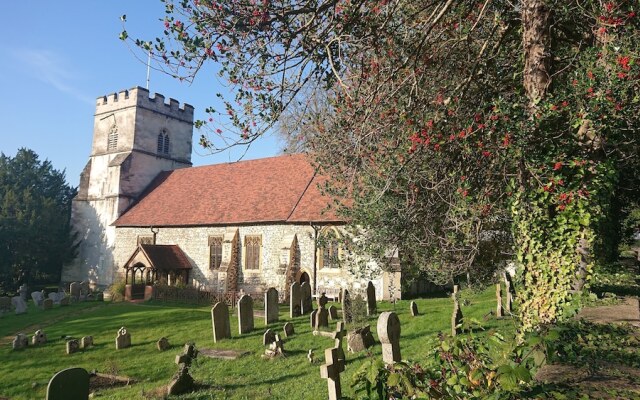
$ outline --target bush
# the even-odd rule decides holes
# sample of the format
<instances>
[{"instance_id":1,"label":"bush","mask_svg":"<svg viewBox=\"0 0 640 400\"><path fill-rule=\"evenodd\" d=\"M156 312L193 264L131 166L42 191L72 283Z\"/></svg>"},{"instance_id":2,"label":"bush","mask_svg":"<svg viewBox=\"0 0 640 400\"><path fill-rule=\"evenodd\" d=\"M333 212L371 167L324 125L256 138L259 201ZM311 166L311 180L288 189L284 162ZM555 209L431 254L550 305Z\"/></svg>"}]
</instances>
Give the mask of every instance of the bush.
<instances>
[{"instance_id":1,"label":"bush","mask_svg":"<svg viewBox=\"0 0 640 400\"><path fill-rule=\"evenodd\" d=\"M111 293L112 298L111 296L112 301L116 302L123 301L125 297L125 290L126 284L125 280L121 279L118 279L106 290Z\"/></svg>"}]
</instances>

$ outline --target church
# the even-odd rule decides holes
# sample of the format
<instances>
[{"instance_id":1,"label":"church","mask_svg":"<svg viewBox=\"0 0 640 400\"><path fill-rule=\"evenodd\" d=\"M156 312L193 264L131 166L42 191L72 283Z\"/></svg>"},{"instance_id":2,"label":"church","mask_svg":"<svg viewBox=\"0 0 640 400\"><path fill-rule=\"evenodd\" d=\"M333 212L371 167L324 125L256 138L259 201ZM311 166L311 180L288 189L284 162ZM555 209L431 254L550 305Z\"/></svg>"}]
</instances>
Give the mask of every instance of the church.
<instances>
[{"instance_id":1,"label":"church","mask_svg":"<svg viewBox=\"0 0 640 400\"><path fill-rule=\"evenodd\" d=\"M80 239L77 258L63 269L62 282L88 280L94 287L105 287L120 279L126 279L128 298L149 297L155 283L190 286L217 293L248 293L259 296L272 286L284 294L292 282L308 282L315 294L326 293L335 297L342 287L357 292L364 289L370 280L374 285L378 299L400 298L400 272L384 272L369 260L372 276L358 277L352 274L342 261L346 256L337 239L342 235L345 224L328 206L332 202L317 186L328 179L318 174L306 155L298 154L196 167L191 162L194 108L156 93L152 97L146 88L136 87L97 99L91 155L82 172L77 196L73 200L71 221Z\"/></svg>"}]
</instances>

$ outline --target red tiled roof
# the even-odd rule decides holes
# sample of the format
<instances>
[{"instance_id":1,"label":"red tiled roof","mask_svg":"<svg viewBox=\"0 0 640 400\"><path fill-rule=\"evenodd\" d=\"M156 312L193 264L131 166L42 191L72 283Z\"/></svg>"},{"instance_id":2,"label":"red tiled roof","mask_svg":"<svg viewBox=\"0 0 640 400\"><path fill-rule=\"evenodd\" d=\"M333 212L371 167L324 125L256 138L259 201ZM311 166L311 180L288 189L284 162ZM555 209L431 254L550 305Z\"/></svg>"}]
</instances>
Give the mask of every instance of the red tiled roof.
<instances>
[{"instance_id":1,"label":"red tiled roof","mask_svg":"<svg viewBox=\"0 0 640 400\"><path fill-rule=\"evenodd\" d=\"M305 155L295 154L261 159L180 169L161 173L148 187L140 200L114 222L115 226L187 226L306 222L339 223L343 221L327 208L332 199L321 194L316 184L325 179L316 175L315 170Z\"/></svg>"},{"instance_id":2,"label":"red tiled roof","mask_svg":"<svg viewBox=\"0 0 640 400\"><path fill-rule=\"evenodd\" d=\"M160 270L170 271L180 269L192 269L192 266L188 259L180 247L176 245L161 245L141 244L142 249L151 263L153 268Z\"/></svg>"}]
</instances>

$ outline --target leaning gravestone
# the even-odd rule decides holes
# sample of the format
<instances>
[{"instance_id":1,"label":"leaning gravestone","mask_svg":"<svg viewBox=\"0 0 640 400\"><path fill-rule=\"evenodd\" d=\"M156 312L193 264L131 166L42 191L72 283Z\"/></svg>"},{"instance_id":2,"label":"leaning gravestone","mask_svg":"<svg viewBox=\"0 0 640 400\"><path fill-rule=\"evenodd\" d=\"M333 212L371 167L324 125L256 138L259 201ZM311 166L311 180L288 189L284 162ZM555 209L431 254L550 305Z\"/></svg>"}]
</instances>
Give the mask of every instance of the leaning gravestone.
<instances>
[{"instance_id":1,"label":"leaning gravestone","mask_svg":"<svg viewBox=\"0 0 640 400\"><path fill-rule=\"evenodd\" d=\"M301 288L299 282L294 282L290 287L290 318L297 317L301 315Z\"/></svg>"},{"instance_id":2,"label":"leaning gravestone","mask_svg":"<svg viewBox=\"0 0 640 400\"><path fill-rule=\"evenodd\" d=\"M156 344L158 350L161 351L165 351L169 349L170 347L170 345L168 339L165 337L163 337L159 339Z\"/></svg>"},{"instance_id":3,"label":"leaning gravestone","mask_svg":"<svg viewBox=\"0 0 640 400\"><path fill-rule=\"evenodd\" d=\"M271 329L267 329L263 335L263 346L266 346L270 344L274 341L275 341L275 334Z\"/></svg>"},{"instance_id":4,"label":"leaning gravestone","mask_svg":"<svg viewBox=\"0 0 640 400\"><path fill-rule=\"evenodd\" d=\"M284 324L283 329L285 337L289 337L293 335L295 333L294 330L294 325L290 322L288 322Z\"/></svg>"},{"instance_id":5,"label":"leaning gravestone","mask_svg":"<svg viewBox=\"0 0 640 400\"><path fill-rule=\"evenodd\" d=\"M456 292L452 296L454 302L454 306L452 314L451 323L451 333L453 337L462 332L462 327L461 327L463 320L463 315L459 303Z\"/></svg>"},{"instance_id":6,"label":"leaning gravestone","mask_svg":"<svg viewBox=\"0 0 640 400\"><path fill-rule=\"evenodd\" d=\"M343 321L346 323L351 323L352 321L352 312L350 295L348 291L345 288L342 294L342 307Z\"/></svg>"},{"instance_id":7,"label":"leaning gravestone","mask_svg":"<svg viewBox=\"0 0 640 400\"><path fill-rule=\"evenodd\" d=\"M52 300L48 298L43 300L42 305L43 310L49 310L53 308L53 300Z\"/></svg>"},{"instance_id":8,"label":"leaning gravestone","mask_svg":"<svg viewBox=\"0 0 640 400\"><path fill-rule=\"evenodd\" d=\"M301 313L304 314L311 312L312 308L312 303L311 288L308 282L304 282L301 286Z\"/></svg>"},{"instance_id":9,"label":"leaning gravestone","mask_svg":"<svg viewBox=\"0 0 640 400\"><path fill-rule=\"evenodd\" d=\"M80 349L80 345L78 340L76 339L71 339L66 342L66 354L71 354L75 353Z\"/></svg>"},{"instance_id":10,"label":"leaning gravestone","mask_svg":"<svg viewBox=\"0 0 640 400\"><path fill-rule=\"evenodd\" d=\"M18 333L14 339L12 343L12 349L15 350L26 348L28 345L28 339L26 335L22 333Z\"/></svg>"},{"instance_id":11,"label":"leaning gravestone","mask_svg":"<svg viewBox=\"0 0 640 400\"><path fill-rule=\"evenodd\" d=\"M49 382L46 395L46 400L87 400L89 397L89 375L87 371L81 368L69 368L56 373Z\"/></svg>"},{"instance_id":12,"label":"leaning gravestone","mask_svg":"<svg viewBox=\"0 0 640 400\"><path fill-rule=\"evenodd\" d=\"M22 300L26 302L28 298L27 299L28 292L28 288L26 284L24 284L19 287L19 295L22 299Z\"/></svg>"},{"instance_id":13,"label":"leaning gravestone","mask_svg":"<svg viewBox=\"0 0 640 400\"><path fill-rule=\"evenodd\" d=\"M417 305L415 301L411 301L410 306L410 311L412 316L415 317L419 315L418 309Z\"/></svg>"},{"instance_id":14,"label":"leaning gravestone","mask_svg":"<svg viewBox=\"0 0 640 400\"><path fill-rule=\"evenodd\" d=\"M253 301L249 295L243 295L239 300L237 305L238 311L238 320L239 334L250 333L254 328Z\"/></svg>"},{"instance_id":15,"label":"leaning gravestone","mask_svg":"<svg viewBox=\"0 0 640 400\"><path fill-rule=\"evenodd\" d=\"M377 311L377 309L376 294L375 287L371 281L369 281L367 287L366 291L367 299L367 315L372 316L370 315L374 315Z\"/></svg>"},{"instance_id":16,"label":"leaning gravestone","mask_svg":"<svg viewBox=\"0 0 640 400\"><path fill-rule=\"evenodd\" d=\"M131 346L131 336L130 334L125 327L121 327L118 331L117 333L116 342L116 348L117 350L127 348Z\"/></svg>"},{"instance_id":17,"label":"leaning gravestone","mask_svg":"<svg viewBox=\"0 0 640 400\"><path fill-rule=\"evenodd\" d=\"M363 327L359 328L352 331L347 334L347 349L352 353L356 353L367 349L375 344L375 340L371 332L369 324Z\"/></svg>"},{"instance_id":18,"label":"leaning gravestone","mask_svg":"<svg viewBox=\"0 0 640 400\"><path fill-rule=\"evenodd\" d=\"M32 342L31 340L32 345L38 345L45 344L47 341L47 337L45 333L41 330L37 330L33 336L32 337Z\"/></svg>"},{"instance_id":19,"label":"leaning gravestone","mask_svg":"<svg viewBox=\"0 0 640 400\"><path fill-rule=\"evenodd\" d=\"M335 348L325 349L325 364L321 366L321 377L328 380L328 400L338 400L342 398L341 394L340 373L345 370L344 360L339 358L339 350Z\"/></svg>"},{"instance_id":20,"label":"leaning gravestone","mask_svg":"<svg viewBox=\"0 0 640 400\"><path fill-rule=\"evenodd\" d=\"M221 340L225 338L230 338L231 336L230 324L228 306L223 302L217 302L211 310L212 322L213 336L214 344Z\"/></svg>"},{"instance_id":21,"label":"leaning gravestone","mask_svg":"<svg viewBox=\"0 0 640 400\"><path fill-rule=\"evenodd\" d=\"M72 301L79 301L80 299L81 290L81 286L79 282L71 282L69 290Z\"/></svg>"},{"instance_id":22,"label":"leaning gravestone","mask_svg":"<svg viewBox=\"0 0 640 400\"><path fill-rule=\"evenodd\" d=\"M382 347L382 353L384 364L392 364L401 361L401 356L399 343L401 330L400 322L398 316L393 312L383 312L378 319L377 330Z\"/></svg>"},{"instance_id":23,"label":"leaning gravestone","mask_svg":"<svg viewBox=\"0 0 640 400\"><path fill-rule=\"evenodd\" d=\"M25 300L23 300L21 296L14 296L11 301L15 309L15 314L22 314L27 312L27 304Z\"/></svg>"},{"instance_id":24,"label":"leaning gravestone","mask_svg":"<svg viewBox=\"0 0 640 400\"><path fill-rule=\"evenodd\" d=\"M42 292L41 292L36 291L31 293L31 296L36 306L41 306L44 299Z\"/></svg>"},{"instance_id":25,"label":"leaning gravestone","mask_svg":"<svg viewBox=\"0 0 640 400\"><path fill-rule=\"evenodd\" d=\"M269 348L265 350L265 354L261 357L266 358L274 358L280 356L285 356L283 342L278 334L274 334L274 340L269 344Z\"/></svg>"},{"instance_id":26,"label":"leaning gravestone","mask_svg":"<svg viewBox=\"0 0 640 400\"><path fill-rule=\"evenodd\" d=\"M273 322L278 322L279 318L278 291L273 287L268 289L265 293L264 301L265 313L265 326Z\"/></svg>"},{"instance_id":27,"label":"leaning gravestone","mask_svg":"<svg viewBox=\"0 0 640 400\"><path fill-rule=\"evenodd\" d=\"M85 349L89 347L93 346L93 337L91 336L85 336L81 338L80 342L81 348Z\"/></svg>"},{"instance_id":28,"label":"leaning gravestone","mask_svg":"<svg viewBox=\"0 0 640 400\"><path fill-rule=\"evenodd\" d=\"M329 318L333 321L338 319L337 307L336 307L333 305L328 308L329 316Z\"/></svg>"}]
</instances>

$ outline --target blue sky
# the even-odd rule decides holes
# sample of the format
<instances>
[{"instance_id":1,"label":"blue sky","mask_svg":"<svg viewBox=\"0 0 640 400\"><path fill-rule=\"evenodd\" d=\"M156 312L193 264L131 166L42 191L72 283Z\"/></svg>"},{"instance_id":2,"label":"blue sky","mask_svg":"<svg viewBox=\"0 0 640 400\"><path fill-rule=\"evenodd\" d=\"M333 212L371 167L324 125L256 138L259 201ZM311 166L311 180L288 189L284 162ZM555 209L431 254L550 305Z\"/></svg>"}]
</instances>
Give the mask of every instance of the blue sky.
<instances>
[{"instance_id":1,"label":"blue sky","mask_svg":"<svg viewBox=\"0 0 640 400\"><path fill-rule=\"evenodd\" d=\"M164 5L160 0L61 0L51 1L23 0L6 2L2 7L5 17L0 25L0 89L0 105L2 124L0 131L0 152L12 157L20 147L30 148L40 155L41 159L49 159L57 170L66 170L67 181L74 186L78 185L80 173L90 154L96 97L146 84L146 66L135 58L130 49L118 37L122 29L120 15L127 14L126 28L132 38L151 39L162 34L163 27ZM206 106L216 105L215 93L228 91L213 72L213 68L207 68L190 86L157 72L151 72L150 90L195 106L196 118L204 118ZM212 155L197 145L198 130L194 130L194 150L192 161L195 166L236 160L243 155L243 149ZM280 145L276 137L268 136L254 143L245 155L245 159L265 157L278 154Z\"/></svg>"}]
</instances>

